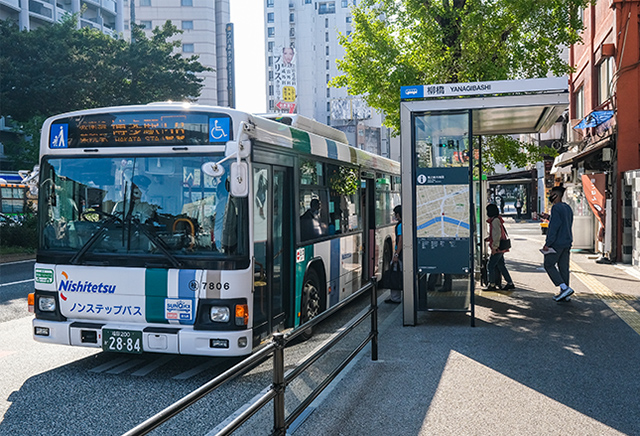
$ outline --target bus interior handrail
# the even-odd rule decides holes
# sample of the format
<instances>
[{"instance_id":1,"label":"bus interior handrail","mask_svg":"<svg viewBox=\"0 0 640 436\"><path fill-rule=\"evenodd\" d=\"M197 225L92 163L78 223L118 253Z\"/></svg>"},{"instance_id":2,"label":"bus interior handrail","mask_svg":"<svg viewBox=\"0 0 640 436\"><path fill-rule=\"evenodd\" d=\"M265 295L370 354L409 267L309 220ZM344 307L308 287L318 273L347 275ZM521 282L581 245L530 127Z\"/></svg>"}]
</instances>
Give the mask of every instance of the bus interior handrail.
<instances>
[{"instance_id":1,"label":"bus interior handrail","mask_svg":"<svg viewBox=\"0 0 640 436\"><path fill-rule=\"evenodd\" d=\"M131 436L145 435L224 384L248 372L273 357L273 383L267 391L217 433L217 435L228 435L237 429L272 400L274 401L274 426L271 435L286 436L286 430L357 355L371 342L371 358L374 362L378 359L377 302L377 282L374 276L368 283L353 294L316 317L287 334L275 333L271 341L259 348L251 355L223 373L203 385L122 435ZM343 339L369 316L371 317L371 330L365 339L329 374L319 384L297 407L289 416L285 416L284 397L286 387L336 344ZM308 329L313 327L343 308L367 292L371 292L371 303L368 309L350 320L337 335L285 374L284 367L284 350L287 345Z\"/></svg>"}]
</instances>

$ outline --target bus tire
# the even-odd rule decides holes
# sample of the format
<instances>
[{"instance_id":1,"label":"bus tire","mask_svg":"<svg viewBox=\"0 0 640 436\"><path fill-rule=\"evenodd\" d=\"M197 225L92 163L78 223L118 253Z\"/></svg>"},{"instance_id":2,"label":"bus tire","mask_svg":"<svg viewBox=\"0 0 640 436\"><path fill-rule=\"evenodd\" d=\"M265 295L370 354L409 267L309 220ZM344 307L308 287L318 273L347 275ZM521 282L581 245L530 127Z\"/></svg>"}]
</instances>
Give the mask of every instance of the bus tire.
<instances>
[{"instance_id":1,"label":"bus tire","mask_svg":"<svg viewBox=\"0 0 640 436\"><path fill-rule=\"evenodd\" d=\"M321 296L318 276L314 269L309 269L305 276L303 283L301 309L301 322L304 324L321 313ZM313 334L313 328L309 328L300 336L305 340L309 339Z\"/></svg>"}]
</instances>

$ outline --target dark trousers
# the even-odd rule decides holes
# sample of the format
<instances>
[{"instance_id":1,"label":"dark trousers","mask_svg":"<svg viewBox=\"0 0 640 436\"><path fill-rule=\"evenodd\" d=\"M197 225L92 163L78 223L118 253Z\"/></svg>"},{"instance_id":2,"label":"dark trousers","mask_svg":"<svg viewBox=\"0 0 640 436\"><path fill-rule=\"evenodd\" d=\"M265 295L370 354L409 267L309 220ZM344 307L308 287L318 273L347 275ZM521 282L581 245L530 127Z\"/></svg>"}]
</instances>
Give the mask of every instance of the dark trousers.
<instances>
[{"instance_id":1,"label":"dark trousers","mask_svg":"<svg viewBox=\"0 0 640 436\"><path fill-rule=\"evenodd\" d=\"M544 255L544 267L550 279L551 279L555 286L559 286L563 283L569 286L570 274L569 268L570 260L570 247L562 248L554 248L557 252Z\"/></svg>"},{"instance_id":2,"label":"dark trousers","mask_svg":"<svg viewBox=\"0 0 640 436\"><path fill-rule=\"evenodd\" d=\"M491 255L488 262L487 268L489 277L488 278L489 284L500 285L499 281L500 273L507 283L512 283L511 277L506 267L504 259L504 253L497 253Z\"/></svg>"}]
</instances>

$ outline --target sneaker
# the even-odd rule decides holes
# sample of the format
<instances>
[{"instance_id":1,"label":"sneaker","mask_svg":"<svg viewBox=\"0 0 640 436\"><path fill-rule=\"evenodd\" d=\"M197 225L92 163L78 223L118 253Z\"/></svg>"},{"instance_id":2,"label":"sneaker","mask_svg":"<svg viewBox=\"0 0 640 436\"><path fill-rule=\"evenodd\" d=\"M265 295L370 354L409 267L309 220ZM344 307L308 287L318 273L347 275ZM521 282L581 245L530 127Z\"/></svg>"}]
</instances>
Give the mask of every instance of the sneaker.
<instances>
[{"instance_id":1,"label":"sneaker","mask_svg":"<svg viewBox=\"0 0 640 436\"><path fill-rule=\"evenodd\" d=\"M485 291L497 291L501 288L496 287L495 285L491 284L492 285L488 285L485 289Z\"/></svg>"},{"instance_id":2,"label":"sneaker","mask_svg":"<svg viewBox=\"0 0 640 436\"><path fill-rule=\"evenodd\" d=\"M515 285L512 283L508 283L501 289L504 291L508 290L512 290L515 289Z\"/></svg>"},{"instance_id":3,"label":"sneaker","mask_svg":"<svg viewBox=\"0 0 640 436\"><path fill-rule=\"evenodd\" d=\"M565 299L570 296L574 293L574 290L572 288L568 287L563 291L561 291L558 295L554 296L554 300L557 302Z\"/></svg>"}]
</instances>

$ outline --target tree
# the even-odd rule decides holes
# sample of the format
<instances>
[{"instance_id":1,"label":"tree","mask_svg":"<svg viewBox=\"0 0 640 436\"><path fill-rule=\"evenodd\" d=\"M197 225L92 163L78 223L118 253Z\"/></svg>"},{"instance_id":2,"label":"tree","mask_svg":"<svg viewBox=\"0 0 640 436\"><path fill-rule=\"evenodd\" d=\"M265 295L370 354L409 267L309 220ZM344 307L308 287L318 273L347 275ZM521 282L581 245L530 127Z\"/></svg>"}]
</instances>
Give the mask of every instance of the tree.
<instances>
[{"instance_id":1,"label":"tree","mask_svg":"<svg viewBox=\"0 0 640 436\"><path fill-rule=\"evenodd\" d=\"M197 56L185 58L173 51L182 44L174 37L182 32L170 22L153 30L152 38L147 38L140 26L132 26L135 43L111 37L93 28L77 28L77 16L69 16L61 22L28 31L20 31L15 23L8 20L0 20L0 104L0 116L10 117L24 135L19 143L7 144L7 150L19 153L13 156L14 165L25 165L23 157L38 156L39 130L29 137L34 124L49 116L70 111L104 106L128 104L144 104L154 101L175 100L194 100L200 94L203 79L196 74L211 70L198 62Z\"/></svg>"},{"instance_id":2,"label":"tree","mask_svg":"<svg viewBox=\"0 0 640 436\"><path fill-rule=\"evenodd\" d=\"M582 24L577 10L589 4L590 0L363 0L352 11L354 29L350 35L341 35L340 40L345 49L345 57L336 64L345 73L335 78L330 84L337 87L347 87L352 95L362 94L369 105L384 112L386 116L385 124L397 133L400 127L400 87L408 85L467 82L544 77L549 73L560 76L570 71L570 66L560 57L563 48L579 41Z\"/></svg>"}]
</instances>

